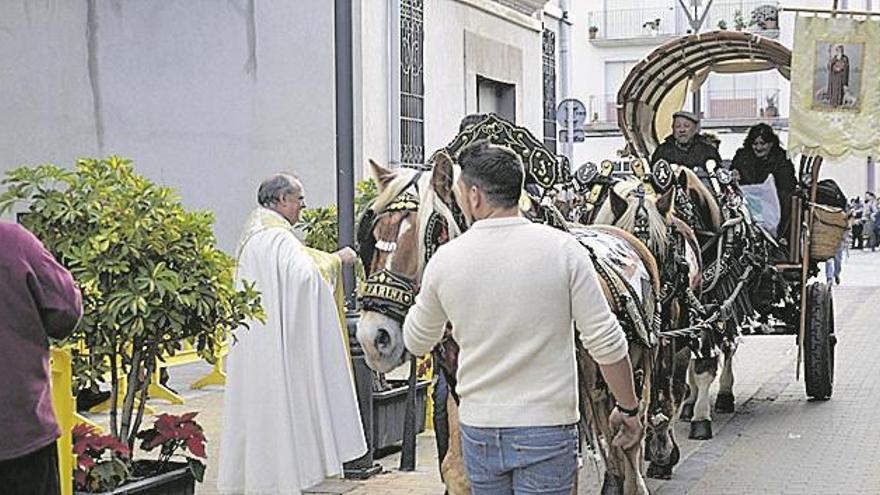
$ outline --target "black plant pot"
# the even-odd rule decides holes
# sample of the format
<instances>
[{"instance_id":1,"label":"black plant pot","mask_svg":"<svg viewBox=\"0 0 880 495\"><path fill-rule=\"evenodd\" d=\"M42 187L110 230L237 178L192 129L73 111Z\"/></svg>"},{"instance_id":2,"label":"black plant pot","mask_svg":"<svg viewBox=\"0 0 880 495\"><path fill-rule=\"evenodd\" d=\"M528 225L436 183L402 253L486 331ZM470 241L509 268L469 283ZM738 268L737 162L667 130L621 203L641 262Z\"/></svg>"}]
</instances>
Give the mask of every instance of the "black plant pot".
<instances>
[{"instance_id":1,"label":"black plant pot","mask_svg":"<svg viewBox=\"0 0 880 495\"><path fill-rule=\"evenodd\" d=\"M407 380L388 380L392 388L386 391L373 393L373 446L376 451L380 451L403 442L406 408ZM426 404L429 381L419 381L416 386L416 433L422 433L425 428Z\"/></svg>"},{"instance_id":2,"label":"black plant pot","mask_svg":"<svg viewBox=\"0 0 880 495\"><path fill-rule=\"evenodd\" d=\"M109 492L102 492L98 495L193 495L195 491L195 479L191 470L187 464L175 462L168 464L169 471L162 473L138 479L117 488ZM136 461L136 464L143 466L155 461ZM83 492L75 492L75 495L96 495Z\"/></svg>"}]
</instances>

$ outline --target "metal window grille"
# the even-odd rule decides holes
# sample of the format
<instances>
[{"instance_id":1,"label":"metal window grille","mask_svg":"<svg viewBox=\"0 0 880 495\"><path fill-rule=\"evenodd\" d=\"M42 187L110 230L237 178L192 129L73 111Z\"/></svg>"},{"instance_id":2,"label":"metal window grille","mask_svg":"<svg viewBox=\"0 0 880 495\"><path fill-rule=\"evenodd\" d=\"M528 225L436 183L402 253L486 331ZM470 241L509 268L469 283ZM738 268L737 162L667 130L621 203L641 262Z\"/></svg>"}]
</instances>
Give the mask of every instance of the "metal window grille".
<instances>
[{"instance_id":1,"label":"metal window grille","mask_svg":"<svg viewBox=\"0 0 880 495\"><path fill-rule=\"evenodd\" d=\"M425 161L424 150L424 68L423 43L424 38L423 23L423 0L402 0L400 10L401 35L400 42L400 103L401 165L411 167L422 167Z\"/></svg>"},{"instance_id":2,"label":"metal window grille","mask_svg":"<svg viewBox=\"0 0 880 495\"><path fill-rule=\"evenodd\" d=\"M556 128L556 85L555 34L552 30L545 29L543 32L543 141L545 146L551 151L555 153L557 149Z\"/></svg>"}]
</instances>

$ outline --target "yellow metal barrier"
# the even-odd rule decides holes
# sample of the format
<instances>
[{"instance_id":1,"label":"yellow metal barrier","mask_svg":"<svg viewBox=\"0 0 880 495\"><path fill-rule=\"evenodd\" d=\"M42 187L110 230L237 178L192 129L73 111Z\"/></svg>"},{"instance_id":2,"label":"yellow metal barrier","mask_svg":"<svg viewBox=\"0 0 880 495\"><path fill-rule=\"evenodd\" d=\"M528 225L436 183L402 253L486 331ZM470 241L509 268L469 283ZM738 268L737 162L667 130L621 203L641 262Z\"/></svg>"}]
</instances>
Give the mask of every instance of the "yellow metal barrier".
<instances>
[{"instance_id":1,"label":"yellow metal barrier","mask_svg":"<svg viewBox=\"0 0 880 495\"><path fill-rule=\"evenodd\" d=\"M72 392L72 381L71 356L69 350L53 349L51 351L51 374L53 402L56 418L61 430L62 434L57 443L59 454L59 478L61 482L61 495L73 495L73 472L75 459L72 447L72 429L76 422L76 411L75 402Z\"/></svg>"},{"instance_id":2,"label":"yellow metal barrier","mask_svg":"<svg viewBox=\"0 0 880 495\"><path fill-rule=\"evenodd\" d=\"M430 380L431 382L427 390L425 428L434 431L433 418L433 404L432 397L434 388L433 377L434 379L433 359L432 354L430 353L418 359L417 364L417 380Z\"/></svg>"}]
</instances>

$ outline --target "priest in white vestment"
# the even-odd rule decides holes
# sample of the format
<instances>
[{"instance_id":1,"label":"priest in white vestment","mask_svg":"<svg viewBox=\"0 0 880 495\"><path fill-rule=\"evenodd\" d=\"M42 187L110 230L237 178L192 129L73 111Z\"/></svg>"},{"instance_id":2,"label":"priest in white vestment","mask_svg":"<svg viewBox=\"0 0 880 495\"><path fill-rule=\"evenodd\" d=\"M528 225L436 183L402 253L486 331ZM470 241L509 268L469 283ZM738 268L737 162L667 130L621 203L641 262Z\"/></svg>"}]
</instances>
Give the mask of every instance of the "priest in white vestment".
<instances>
[{"instance_id":1,"label":"priest in white vestment","mask_svg":"<svg viewBox=\"0 0 880 495\"><path fill-rule=\"evenodd\" d=\"M225 494L296 494L342 472L342 463L364 455L366 448L350 366L347 332L340 318L339 283L342 263L353 263L357 255L349 248L330 254L305 247L294 235L293 228L304 205L304 191L301 183L292 175L278 174L263 182L258 193L259 207L252 212L245 226L238 250L237 284L247 280L255 283L265 312L266 322L250 321L250 328L238 328L227 361L227 379L224 400L224 423L220 453L218 489Z\"/></svg>"}]
</instances>

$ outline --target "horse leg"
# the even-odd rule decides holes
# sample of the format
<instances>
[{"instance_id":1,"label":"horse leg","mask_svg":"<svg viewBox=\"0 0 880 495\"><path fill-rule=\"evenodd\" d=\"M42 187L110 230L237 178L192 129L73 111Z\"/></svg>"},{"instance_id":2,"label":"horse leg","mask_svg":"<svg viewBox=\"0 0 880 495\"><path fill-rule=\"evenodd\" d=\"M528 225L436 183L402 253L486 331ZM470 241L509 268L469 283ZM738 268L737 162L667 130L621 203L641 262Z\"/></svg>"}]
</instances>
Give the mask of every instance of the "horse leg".
<instances>
[{"instance_id":1,"label":"horse leg","mask_svg":"<svg viewBox=\"0 0 880 495\"><path fill-rule=\"evenodd\" d=\"M466 495L470 494L470 487L464 464L460 434L458 407L452 394L447 394L447 409L449 436L449 440L448 449L446 455L441 463L441 468L442 478L449 495Z\"/></svg>"},{"instance_id":2,"label":"horse leg","mask_svg":"<svg viewBox=\"0 0 880 495\"><path fill-rule=\"evenodd\" d=\"M734 384L733 363L733 359L736 349L735 345L725 346L724 353L724 362L719 380L719 391L716 398L715 409L716 413L733 413L735 409L735 401L732 389Z\"/></svg>"},{"instance_id":3,"label":"horse leg","mask_svg":"<svg viewBox=\"0 0 880 495\"><path fill-rule=\"evenodd\" d=\"M661 354L660 359L666 359L670 361L659 366L661 376L655 377L653 387L659 387L654 395L658 403L652 405L647 422L646 449L646 456L650 462L647 472L648 477L658 479L670 479L674 466L680 461L680 451L675 438L675 431L674 426L678 417L677 413L678 407L683 398L687 371L689 367L690 355L690 349L685 347L672 354L665 356Z\"/></svg>"},{"instance_id":4,"label":"horse leg","mask_svg":"<svg viewBox=\"0 0 880 495\"><path fill-rule=\"evenodd\" d=\"M685 421L689 421L692 419L694 410L694 405L697 399L697 388L694 367L694 359L690 359L688 365L686 383L687 381L688 394L687 398L683 401L680 411L679 418Z\"/></svg>"},{"instance_id":5,"label":"horse leg","mask_svg":"<svg viewBox=\"0 0 880 495\"><path fill-rule=\"evenodd\" d=\"M717 372L718 360L717 356L709 358L700 358L693 360L693 366L697 392L697 397L694 407L694 414L692 419L689 438L692 439L702 440L711 439L713 435L711 425L711 411L709 395L710 387L715 378Z\"/></svg>"}]
</instances>

